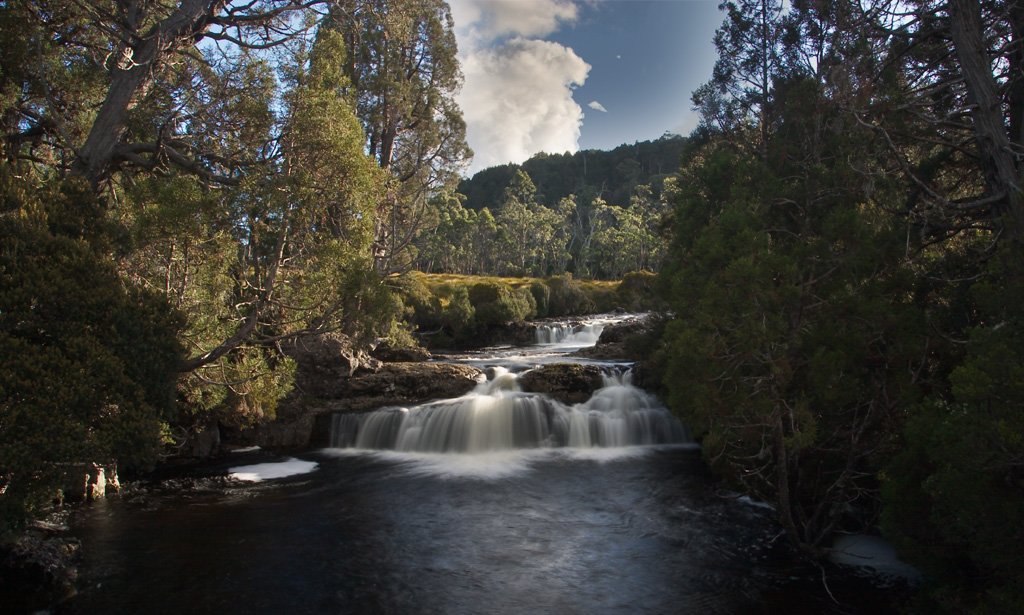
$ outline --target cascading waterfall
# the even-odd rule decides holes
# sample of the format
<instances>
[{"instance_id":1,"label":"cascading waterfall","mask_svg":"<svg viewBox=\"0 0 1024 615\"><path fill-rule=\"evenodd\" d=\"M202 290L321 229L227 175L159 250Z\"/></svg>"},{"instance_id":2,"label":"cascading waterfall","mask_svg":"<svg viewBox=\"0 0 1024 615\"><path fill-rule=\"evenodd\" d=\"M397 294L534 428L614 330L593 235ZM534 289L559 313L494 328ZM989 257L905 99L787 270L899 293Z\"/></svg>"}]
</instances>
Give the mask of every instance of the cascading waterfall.
<instances>
[{"instance_id":1,"label":"cascading waterfall","mask_svg":"<svg viewBox=\"0 0 1024 615\"><path fill-rule=\"evenodd\" d=\"M500 367L495 367L491 378L464 397L430 403L409 408L387 408L361 415L336 415L332 417L331 446L337 448L384 449L407 452L472 453L523 448L564 447L585 448L682 443L691 441L682 424L649 394L632 385L630 372L606 374L603 386L585 403L568 406L541 394L525 393L518 388L515 375Z\"/></svg>"},{"instance_id":2,"label":"cascading waterfall","mask_svg":"<svg viewBox=\"0 0 1024 615\"><path fill-rule=\"evenodd\" d=\"M590 323L575 327L569 324L559 324L539 325L536 330L536 338L537 344L546 345L562 344L567 345L593 345L598 340L605 326L603 322Z\"/></svg>"}]
</instances>

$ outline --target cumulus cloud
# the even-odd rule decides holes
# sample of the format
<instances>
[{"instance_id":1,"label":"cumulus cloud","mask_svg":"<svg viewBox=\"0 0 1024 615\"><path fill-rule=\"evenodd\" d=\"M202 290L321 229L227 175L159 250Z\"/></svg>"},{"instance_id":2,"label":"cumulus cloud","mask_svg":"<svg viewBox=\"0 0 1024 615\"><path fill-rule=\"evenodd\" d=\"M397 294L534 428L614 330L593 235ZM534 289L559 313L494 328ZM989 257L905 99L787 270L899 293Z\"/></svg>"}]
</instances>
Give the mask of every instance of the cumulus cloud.
<instances>
[{"instance_id":1,"label":"cumulus cloud","mask_svg":"<svg viewBox=\"0 0 1024 615\"><path fill-rule=\"evenodd\" d=\"M574 22L578 15L577 5L570 0L450 0L450 6L457 29L461 31L460 44L464 42L487 43L503 37L543 37L555 31L564 23Z\"/></svg>"},{"instance_id":2,"label":"cumulus cloud","mask_svg":"<svg viewBox=\"0 0 1024 615\"><path fill-rule=\"evenodd\" d=\"M588 103L588 107L595 110L606 113L608 112L606 108L598 101L592 101Z\"/></svg>"},{"instance_id":3,"label":"cumulus cloud","mask_svg":"<svg viewBox=\"0 0 1024 615\"><path fill-rule=\"evenodd\" d=\"M539 151L555 152L577 151L583 111L572 97L572 87L584 83L591 67L570 49L554 42L516 38L495 48L476 52L464 59L465 86L458 99L467 124L467 137L476 154L469 172L508 162L521 162Z\"/></svg>"},{"instance_id":4,"label":"cumulus cloud","mask_svg":"<svg viewBox=\"0 0 1024 615\"><path fill-rule=\"evenodd\" d=\"M560 152L577 150L584 110L572 99L572 90L585 82L591 67L571 49L555 42L537 40L578 19L578 7L572 0L450 0L464 77L464 86L457 99L467 124L467 139L475 154L469 173L486 167L509 162L521 162L539 151Z\"/></svg>"}]
</instances>

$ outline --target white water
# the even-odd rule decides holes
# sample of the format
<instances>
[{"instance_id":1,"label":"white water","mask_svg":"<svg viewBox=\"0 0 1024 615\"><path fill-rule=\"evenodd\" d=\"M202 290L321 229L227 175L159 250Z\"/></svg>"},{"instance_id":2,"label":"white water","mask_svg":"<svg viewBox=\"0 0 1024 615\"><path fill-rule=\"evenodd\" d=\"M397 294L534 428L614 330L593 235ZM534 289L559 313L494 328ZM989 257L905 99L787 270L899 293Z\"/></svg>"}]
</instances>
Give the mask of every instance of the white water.
<instances>
[{"instance_id":1,"label":"white water","mask_svg":"<svg viewBox=\"0 0 1024 615\"><path fill-rule=\"evenodd\" d=\"M576 326L564 324L539 325L536 330L536 336L537 344L546 345L585 346L596 344L605 326L606 322L595 322Z\"/></svg>"},{"instance_id":2,"label":"white water","mask_svg":"<svg viewBox=\"0 0 1024 615\"><path fill-rule=\"evenodd\" d=\"M551 323L538 325L536 329L536 344L548 346L582 347L594 345L598 340L605 327L610 324L620 322L634 316L613 316L609 315L595 318L577 325L566 323Z\"/></svg>"},{"instance_id":3,"label":"white water","mask_svg":"<svg viewBox=\"0 0 1024 615\"><path fill-rule=\"evenodd\" d=\"M488 453L521 449L567 447L579 449L686 443L690 438L681 424L652 396L632 385L629 372L606 376L604 385L585 403L568 406L543 395L520 392L515 374L501 367L494 367L491 378L463 397L406 408L388 408L361 415L336 415L332 418L331 447L427 453Z\"/></svg>"}]
</instances>

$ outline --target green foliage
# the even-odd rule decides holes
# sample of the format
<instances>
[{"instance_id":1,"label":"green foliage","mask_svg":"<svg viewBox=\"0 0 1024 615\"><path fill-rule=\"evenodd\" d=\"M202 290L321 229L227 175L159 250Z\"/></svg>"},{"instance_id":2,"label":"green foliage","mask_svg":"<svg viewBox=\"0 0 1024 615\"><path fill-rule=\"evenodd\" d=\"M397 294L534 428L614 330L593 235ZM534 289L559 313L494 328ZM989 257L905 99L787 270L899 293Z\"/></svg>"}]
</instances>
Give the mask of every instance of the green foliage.
<instances>
[{"instance_id":1,"label":"green foliage","mask_svg":"<svg viewBox=\"0 0 1024 615\"><path fill-rule=\"evenodd\" d=\"M611 205L595 194L584 201L571 194L561 198L550 208L541 203L530 175L518 168L510 176L498 201L492 203L497 213L491 218L489 208L480 209L479 215L456 199L439 199L434 202L439 224L419 240L420 254L416 264L424 270L523 276L539 276L572 272L585 278L616 279L631 270L658 269L663 258L665 241L660 232L669 209L665 200L675 183L666 181L659 195L648 185L630 184L627 206Z\"/></svg>"},{"instance_id":2,"label":"green foliage","mask_svg":"<svg viewBox=\"0 0 1024 615\"><path fill-rule=\"evenodd\" d=\"M556 316L573 315L591 313L595 311L596 305L594 301L584 290L579 281L573 279L572 274L566 274L545 279L545 283L550 290L550 297L548 307L548 316Z\"/></svg>"},{"instance_id":3,"label":"green foliage","mask_svg":"<svg viewBox=\"0 0 1024 615\"><path fill-rule=\"evenodd\" d=\"M551 291L547 284L538 280L531 283L529 289L535 303L537 316L541 318L547 317L550 312L550 303Z\"/></svg>"},{"instance_id":4,"label":"green foliage","mask_svg":"<svg viewBox=\"0 0 1024 615\"><path fill-rule=\"evenodd\" d=\"M913 275L903 259L906 236L884 207L889 186L876 184L870 193L846 163L849 153L872 147L869 137L845 130L847 120L826 104L812 82L797 80L776 94L785 103L766 158L722 144L707 145L684 169L675 218L677 236L663 283L675 318L666 328L664 382L671 406L703 437L703 452L714 469L742 488L777 503L780 519L793 542L813 552L839 524L871 525L878 511L876 473L896 445L895 429L907 404L917 400L927 341L924 313L913 300Z\"/></svg>"},{"instance_id":5,"label":"green foliage","mask_svg":"<svg viewBox=\"0 0 1024 615\"><path fill-rule=\"evenodd\" d=\"M333 3L321 37L333 29L345 44L346 61L339 65L344 68L357 117L363 127L365 152L392 177L389 191L380 193L374 228L377 268L383 272L404 271L415 254L411 241L426 227L429 197L448 193L456 185L463 162L472 155L465 141L465 123L454 97L461 84L453 22L448 5L441 0L394 0L365 3L357 0L342 0Z\"/></svg>"},{"instance_id":6,"label":"green foliage","mask_svg":"<svg viewBox=\"0 0 1024 615\"><path fill-rule=\"evenodd\" d=\"M282 162L254 165L240 184L212 191L190 176L140 176L125 185L123 203L112 212L131 234L132 246L120 263L128 278L162 293L188 317L182 338L197 363L179 383L183 409L178 421L187 430L215 419L228 426L246 426L274 418L278 401L290 391L294 365L278 355L273 340L308 329L341 330L362 344L380 337L401 336L400 311L373 271L371 249L375 198L386 187L386 175L363 152L364 133L343 91L348 84L342 70L344 46L339 34L325 30L310 49L297 48L290 64L282 68L292 85L282 96L288 107L282 120L287 138L281 141ZM224 102L248 128L235 136L238 148L259 148L271 137L277 91L273 73L264 64L243 64L247 94ZM227 351L208 362L201 359L233 339ZM248 326L251 333L237 339L236 334Z\"/></svg>"},{"instance_id":7,"label":"green foliage","mask_svg":"<svg viewBox=\"0 0 1024 615\"><path fill-rule=\"evenodd\" d=\"M635 271L626 274L615 291L615 300L618 306L628 311L640 312L654 310L660 308L662 304L657 294L657 274L649 271Z\"/></svg>"},{"instance_id":8,"label":"green foliage","mask_svg":"<svg viewBox=\"0 0 1024 615\"><path fill-rule=\"evenodd\" d=\"M0 217L0 233L4 238L0 253L0 507L4 526L16 524L48 501L61 481L63 463L117 460L125 470L145 468L155 462L159 451L161 423L173 417L176 374L183 354L176 337L181 321L158 294L123 285L112 262L78 234L64 234L68 221L96 206L80 189L46 190L46 202L31 204L30 199L14 197L8 185Z\"/></svg>"},{"instance_id":9,"label":"green foliage","mask_svg":"<svg viewBox=\"0 0 1024 615\"><path fill-rule=\"evenodd\" d=\"M610 151L589 150L570 154L536 154L521 165L503 165L482 170L459 184L458 191L467 196L466 207L475 210L501 203L507 187L519 172L525 173L535 186L536 201L550 208L555 208L560 200L571 195L578 195L588 202L598 195L613 203L628 203L637 185L649 184L654 187L655 196L659 196L662 183L678 171L680 157L687 139L676 135L667 135L659 139L622 145Z\"/></svg>"},{"instance_id":10,"label":"green foliage","mask_svg":"<svg viewBox=\"0 0 1024 615\"><path fill-rule=\"evenodd\" d=\"M1019 307L1024 299L1024 266L1018 252L1008 250L994 259L987 275L973 286L980 324L971 330L967 356L951 375L952 399L934 399L918 408L905 427L905 448L886 469L884 527L896 541L902 554L925 571L931 581L921 609L946 613L1011 612L1024 602L1024 568L1019 547L1024 541L1024 497L1024 323Z\"/></svg>"},{"instance_id":11,"label":"green foliage","mask_svg":"<svg viewBox=\"0 0 1024 615\"><path fill-rule=\"evenodd\" d=\"M513 289L505 283L488 281L475 284L469 288L468 297L475 311L476 323L478 327L485 327L523 321L535 314L536 304L528 288Z\"/></svg>"}]
</instances>

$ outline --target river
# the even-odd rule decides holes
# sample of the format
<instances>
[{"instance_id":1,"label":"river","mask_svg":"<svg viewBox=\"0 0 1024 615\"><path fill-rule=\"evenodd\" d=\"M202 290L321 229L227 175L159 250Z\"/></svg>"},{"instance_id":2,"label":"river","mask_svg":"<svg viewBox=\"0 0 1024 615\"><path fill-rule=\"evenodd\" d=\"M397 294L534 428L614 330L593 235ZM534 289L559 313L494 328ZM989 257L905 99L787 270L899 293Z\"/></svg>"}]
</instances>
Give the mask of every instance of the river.
<instances>
[{"instance_id":1,"label":"river","mask_svg":"<svg viewBox=\"0 0 1024 615\"><path fill-rule=\"evenodd\" d=\"M884 613L891 610L891 594L843 568L820 569L800 562L787 551L770 508L724 490L707 473L697 445L654 399L630 385L623 365L608 364L607 387L585 404L570 406L516 391L516 373L534 364L563 360L564 353L594 342L602 322L537 336L541 343L528 348L505 348L451 359L492 367L490 380L462 399L336 420L332 447L285 458L255 449L189 469L193 477L216 477L229 473L255 479L278 467L297 473L256 483L213 479L210 488L151 490L98 502L81 513L75 529L83 544L80 593L59 609L68 613L444 613Z\"/></svg>"}]
</instances>

